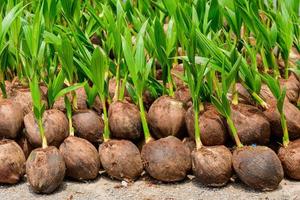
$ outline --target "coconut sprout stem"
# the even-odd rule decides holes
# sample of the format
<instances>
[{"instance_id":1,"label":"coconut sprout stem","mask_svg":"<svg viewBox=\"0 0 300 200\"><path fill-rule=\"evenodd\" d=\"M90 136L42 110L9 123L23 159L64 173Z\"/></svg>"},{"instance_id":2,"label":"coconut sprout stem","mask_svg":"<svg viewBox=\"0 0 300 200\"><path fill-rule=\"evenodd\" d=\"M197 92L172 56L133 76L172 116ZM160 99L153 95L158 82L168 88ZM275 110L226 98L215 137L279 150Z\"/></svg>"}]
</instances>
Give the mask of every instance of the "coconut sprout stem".
<instances>
[{"instance_id":1,"label":"coconut sprout stem","mask_svg":"<svg viewBox=\"0 0 300 200\"><path fill-rule=\"evenodd\" d=\"M268 105L256 92L252 92L251 94L252 96L259 104L260 105L265 109L268 109L269 106Z\"/></svg>"},{"instance_id":2,"label":"coconut sprout stem","mask_svg":"<svg viewBox=\"0 0 300 200\"><path fill-rule=\"evenodd\" d=\"M173 81L172 80L170 67L168 67L168 76L169 90L169 95L170 97L174 97L174 92Z\"/></svg>"},{"instance_id":3,"label":"coconut sprout stem","mask_svg":"<svg viewBox=\"0 0 300 200\"><path fill-rule=\"evenodd\" d=\"M126 84L128 76L128 72L126 72L124 79L122 81L121 88L120 89L119 100L123 100L124 99Z\"/></svg>"},{"instance_id":4,"label":"coconut sprout stem","mask_svg":"<svg viewBox=\"0 0 300 200\"><path fill-rule=\"evenodd\" d=\"M75 91L72 91L72 98L73 96L72 101L72 105L74 110L78 110L77 97L77 95Z\"/></svg>"},{"instance_id":5,"label":"coconut sprout stem","mask_svg":"<svg viewBox=\"0 0 300 200\"><path fill-rule=\"evenodd\" d=\"M229 117L227 117L227 123L231 131L231 133L233 137L238 148L243 147L243 144L241 142L237 133L236 127L235 127L233 122L231 118Z\"/></svg>"},{"instance_id":6,"label":"coconut sprout stem","mask_svg":"<svg viewBox=\"0 0 300 200\"><path fill-rule=\"evenodd\" d=\"M196 148L197 150L200 149L202 147L202 143L200 137L201 131L199 125L199 109L194 107L194 119L195 135Z\"/></svg>"},{"instance_id":7,"label":"coconut sprout stem","mask_svg":"<svg viewBox=\"0 0 300 200\"><path fill-rule=\"evenodd\" d=\"M5 84L0 82L0 87L2 92L2 96L3 98L7 98L7 94Z\"/></svg>"},{"instance_id":8,"label":"coconut sprout stem","mask_svg":"<svg viewBox=\"0 0 300 200\"><path fill-rule=\"evenodd\" d=\"M46 148L48 147L47 140L45 136L44 129L43 125L42 118L40 118L36 121L38 121L38 125L40 133L40 134L42 141L42 148Z\"/></svg>"},{"instance_id":9,"label":"coconut sprout stem","mask_svg":"<svg viewBox=\"0 0 300 200\"><path fill-rule=\"evenodd\" d=\"M150 141L151 139L151 137L147 122L146 116L143 103L142 97L140 96L138 100L139 100L140 115L142 123L143 130L145 138L146 143Z\"/></svg>"},{"instance_id":10,"label":"coconut sprout stem","mask_svg":"<svg viewBox=\"0 0 300 200\"><path fill-rule=\"evenodd\" d=\"M289 136L288 132L286 119L284 114L281 114L281 123L283 131L283 146L286 147L288 146L289 142Z\"/></svg>"},{"instance_id":11,"label":"coconut sprout stem","mask_svg":"<svg viewBox=\"0 0 300 200\"><path fill-rule=\"evenodd\" d=\"M110 138L110 133L109 129L108 118L106 104L105 100L102 96L101 100L103 109L104 125L104 132L103 136L104 142L108 141Z\"/></svg>"},{"instance_id":12,"label":"coconut sprout stem","mask_svg":"<svg viewBox=\"0 0 300 200\"><path fill-rule=\"evenodd\" d=\"M74 136L74 129L72 123L72 117L68 117L69 123L69 136Z\"/></svg>"},{"instance_id":13,"label":"coconut sprout stem","mask_svg":"<svg viewBox=\"0 0 300 200\"><path fill-rule=\"evenodd\" d=\"M232 104L234 105L238 105L238 94L237 90L236 83L234 83L232 89Z\"/></svg>"},{"instance_id":14,"label":"coconut sprout stem","mask_svg":"<svg viewBox=\"0 0 300 200\"><path fill-rule=\"evenodd\" d=\"M119 100L119 96L120 84L120 68L119 64L117 64L116 71L116 82L115 93L113 99L113 101L115 101Z\"/></svg>"}]
</instances>

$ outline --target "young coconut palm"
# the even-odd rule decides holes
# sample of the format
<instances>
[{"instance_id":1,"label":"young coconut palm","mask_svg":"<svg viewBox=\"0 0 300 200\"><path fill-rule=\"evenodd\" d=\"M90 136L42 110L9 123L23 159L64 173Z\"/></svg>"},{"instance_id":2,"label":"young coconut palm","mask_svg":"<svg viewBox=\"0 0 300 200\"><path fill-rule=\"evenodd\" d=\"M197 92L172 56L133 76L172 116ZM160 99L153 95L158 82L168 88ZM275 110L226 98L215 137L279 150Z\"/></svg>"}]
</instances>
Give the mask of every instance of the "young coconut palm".
<instances>
[{"instance_id":1,"label":"young coconut palm","mask_svg":"<svg viewBox=\"0 0 300 200\"><path fill-rule=\"evenodd\" d=\"M196 149L194 149L191 155L192 159L192 167L194 175L197 177L198 181L205 185L210 186L218 187L223 186L228 182L232 174L232 155L229 149L222 145L212 146L203 146L200 138L200 134L201 130L199 124L199 115L200 111L199 107L203 107L200 96L204 89L204 81L205 77L208 72L207 67L208 63L205 65L199 65L195 63L195 53L197 45L197 41L195 36L195 29L192 29L191 34L189 38L187 47L187 51L189 63L185 62L184 66L186 70L187 81L191 94L193 103L194 125L194 130L196 145Z\"/></svg>"},{"instance_id":2,"label":"young coconut palm","mask_svg":"<svg viewBox=\"0 0 300 200\"><path fill-rule=\"evenodd\" d=\"M128 30L126 32L125 37L122 38L122 44L124 55L134 87L138 101L144 134L146 143L143 147L141 153L146 171L155 179L167 182L171 182L183 180L191 167L191 161L188 148L178 139L173 136L171 136L154 141L151 138L150 132L147 123L146 115L143 103L142 95L150 72L153 60L151 59L146 63L143 35L144 37L148 22L146 21L141 28L136 38L136 43L134 47L131 46L131 36Z\"/></svg>"},{"instance_id":3,"label":"young coconut palm","mask_svg":"<svg viewBox=\"0 0 300 200\"><path fill-rule=\"evenodd\" d=\"M44 129L43 117L45 109L45 105L42 103L41 98L38 79L36 75L30 80L30 89L32 94L32 98L34 106L33 108L34 112L34 119L38 127L39 138L42 142L42 148L38 148L33 150L30 154L27 160L26 165L26 172L28 181L30 185L34 192L39 193L51 193L59 187L62 182L64 178L66 169L64 159L58 149L54 146L48 146L47 140Z\"/></svg>"}]
</instances>

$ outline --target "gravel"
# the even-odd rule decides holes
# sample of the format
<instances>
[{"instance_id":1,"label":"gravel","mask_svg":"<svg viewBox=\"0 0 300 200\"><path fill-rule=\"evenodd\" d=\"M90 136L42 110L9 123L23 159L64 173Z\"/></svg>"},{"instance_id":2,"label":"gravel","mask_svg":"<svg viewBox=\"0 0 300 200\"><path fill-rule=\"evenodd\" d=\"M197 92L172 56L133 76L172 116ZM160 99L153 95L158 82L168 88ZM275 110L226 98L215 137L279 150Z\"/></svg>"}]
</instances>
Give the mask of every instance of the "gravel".
<instances>
[{"instance_id":1,"label":"gravel","mask_svg":"<svg viewBox=\"0 0 300 200\"><path fill-rule=\"evenodd\" d=\"M166 184L158 182L146 176L135 182L131 183L116 181L110 179L104 175L103 175L96 180L91 182L76 182L69 180L65 180L61 187L54 193L50 195L41 195L33 193L30 189L29 184L24 181L16 185L11 186L7 185L0 185L0 200L30 200L34 199L53 200L90 200L94 199L109 200L175 200L190 200L213 199L231 200L236 199L247 200L252 199L271 200L275 199L286 200L294 199L295 200L300 199L300 182L285 180L282 181L280 186L277 190L270 192L262 192L249 189L240 182L233 182L222 188L207 188L200 184L191 176L182 182L170 184Z\"/></svg>"}]
</instances>

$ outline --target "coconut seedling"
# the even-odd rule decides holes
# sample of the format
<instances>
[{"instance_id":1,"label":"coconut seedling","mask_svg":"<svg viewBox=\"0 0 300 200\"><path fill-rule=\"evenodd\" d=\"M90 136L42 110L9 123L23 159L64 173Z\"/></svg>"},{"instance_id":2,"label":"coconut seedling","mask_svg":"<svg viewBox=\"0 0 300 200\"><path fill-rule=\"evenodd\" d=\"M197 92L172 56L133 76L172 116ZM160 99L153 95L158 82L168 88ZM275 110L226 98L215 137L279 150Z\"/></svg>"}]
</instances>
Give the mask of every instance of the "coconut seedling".
<instances>
[{"instance_id":1,"label":"coconut seedling","mask_svg":"<svg viewBox=\"0 0 300 200\"><path fill-rule=\"evenodd\" d=\"M290 141L288 130L288 126L285 115L284 108L286 92L286 88L281 89L280 85L278 80L267 74L263 75L263 80L264 80L268 86L276 100L277 104L276 103L277 110L280 114L280 118L281 126L283 132L282 145L278 151L278 155L282 163L285 174L287 176L290 178L298 180L300 179L300 169L299 165L300 159L300 151L299 144L300 140Z\"/></svg>"},{"instance_id":2,"label":"coconut seedling","mask_svg":"<svg viewBox=\"0 0 300 200\"><path fill-rule=\"evenodd\" d=\"M160 64L162 69L162 77L164 88L164 95L156 99L150 107L148 113L148 121L150 129L153 135L157 138L161 138L169 136L173 136L177 137L182 135L185 129L185 125L184 118L186 111L182 102L174 98L174 86L173 79L171 74L171 70L173 59L169 59L175 56L176 48L176 34L175 23L172 18L169 20L167 32L164 32L163 25L158 18L155 18L152 26L149 32L150 38L152 44L148 50L150 54L153 54ZM171 123L166 123L165 119L171 120Z\"/></svg>"},{"instance_id":3,"label":"coconut seedling","mask_svg":"<svg viewBox=\"0 0 300 200\"><path fill-rule=\"evenodd\" d=\"M38 127L39 139L41 140L42 146L41 148L37 148L32 151L29 156L26 163L26 172L28 181L30 185L34 192L39 193L51 193L58 188L61 184L64 178L66 169L64 159L58 149L54 146L48 146L47 140L44 129L43 117L45 109L45 105L42 103L38 80L36 75L30 80L30 89L32 93L32 96L34 107L33 106L34 120Z\"/></svg>"},{"instance_id":4,"label":"coconut seedling","mask_svg":"<svg viewBox=\"0 0 300 200\"><path fill-rule=\"evenodd\" d=\"M107 7L104 7L105 11L105 16L109 25L108 28L108 37L106 45L111 46L112 51L114 56L113 62L115 66L115 84L114 92L112 94L114 95L112 103L109 105L108 114L109 125L111 136L119 139L136 140L140 138L142 134L142 127L141 120L138 107L134 104L129 102L124 99L125 88L126 84L126 80L128 76L128 70L125 64L122 59L122 48L121 33L124 32L125 25L124 20L125 13L119 0L116 3L116 14L115 18L111 10L107 9ZM95 15L93 15L99 20L101 19Z\"/></svg>"},{"instance_id":5,"label":"coconut seedling","mask_svg":"<svg viewBox=\"0 0 300 200\"><path fill-rule=\"evenodd\" d=\"M204 80L207 72L208 74L207 65L208 63L204 65L199 65L195 63L195 53L197 45L196 40L195 29L192 28L190 38L187 42L187 51L189 63L184 62L184 66L186 70L187 82L191 93L193 104L193 115L195 140L196 144L196 149L193 150L191 154L192 162L192 167L194 175L196 176L199 182L203 184L208 186L212 186L216 187L223 186L228 182L232 174L232 155L229 149L222 145L210 146L204 146L201 141L201 128L203 129L203 126L200 128L199 124L206 122L203 120L199 121L199 113L203 112L203 102L201 102L201 93L203 93L204 87ZM207 123L205 128L208 128Z\"/></svg>"},{"instance_id":6,"label":"coconut seedling","mask_svg":"<svg viewBox=\"0 0 300 200\"><path fill-rule=\"evenodd\" d=\"M143 94L151 68L153 62L153 58L146 62L143 36L145 34L148 22L146 21L141 28L136 38L136 42L133 49L131 43L131 35L127 29L125 36L122 39L122 43L123 51L126 62L138 101L145 140L145 144L142 149L141 155L143 160L145 169L155 179L167 182L171 182L183 180L191 167L191 162L189 149L178 139L174 136L170 136L154 141L151 137L147 122L146 114L143 103Z\"/></svg>"},{"instance_id":7,"label":"coconut seedling","mask_svg":"<svg viewBox=\"0 0 300 200\"><path fill-rule=\"evenodd\" d=\"M233 167L239 178L247 185L252 188L260 190L273 190L277 188L283 178L283 169L280 161L274 151L267 147L263 146L258 146L254 145L250 146L243 146L239 138L237 130L231 116L231 107L228 99L227 98L227 93L229 88L232 83L233 79L229 78L225 74L224 69L222 72L222 82L221 87L215 76L213 78L215 82L214 86L215 88L215 95L212 96L212 102L218 110L225 118L233 138L235 139L236 148L233 153L232 161L233 163ZM268 167L272 165L272 168Z\"/></svg>"},{"instance_id":8,"label":"coconut seedling","mask_svg":"<svg viewBox=\"0 0 300 200\"><path fill-rule=\"evenodd\" d=\"M0 87L1 91L0 96L0 116L2 116L0 119L0 138L8 138L15 139L18 135L22 129L23 125L23 111L21 105L17 103L15 103L10 99L6 99L8 98L5 81L6 68L4 56L4 51L6 51L8 43L7 44L6 38L10 27L14 21L20 14L24 8L22 3L19 3L11 9L4 14L6 17L2 18L3 14L0 11L0 58L1 62L0 73Z\"/></svg>"}]
</instances>

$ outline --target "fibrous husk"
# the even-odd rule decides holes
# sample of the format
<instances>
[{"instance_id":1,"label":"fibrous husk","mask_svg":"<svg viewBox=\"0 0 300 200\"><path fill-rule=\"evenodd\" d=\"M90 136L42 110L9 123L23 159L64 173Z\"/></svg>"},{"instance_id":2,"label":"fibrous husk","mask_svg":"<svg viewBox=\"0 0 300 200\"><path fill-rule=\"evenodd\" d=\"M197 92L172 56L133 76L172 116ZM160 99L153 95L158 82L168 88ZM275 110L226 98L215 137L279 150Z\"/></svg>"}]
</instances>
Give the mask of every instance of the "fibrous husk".
<instances>
[{"instance_id":1,"label":"fibrous husk","mask_svg":"<svg viewBox=\"0 0 300 200\"><path fill-rule=\"evenodd\" d=\"M32 111L33 107L33 104L30 89L26 88L15 88L12 90L11 99L14 101L12 102L18 103L20 104L23 110L24 116ZM41 95L42 103L47 106L47 99L43 93L41 89Z\"/></svg>"},{"instance_id":2,"label":"fibrous husk","mask_svg":"<svg viewBox=\"0 0 300 200\"><path fill-rule=\"evenodd\" d=\"M257 108L253 106L240 103L237 105L232 105L231 108L231 117L235 126L236 127L238 131L238 135L240 139L243 144L268 144L270 140L270 125L268 121L262 111Z\"/></svg>"},{"instance_id":3,"label":"fibrous husk","mask_svg":"<svg viewBox=\"0 0 300 200\"><path fill-rule=\"evenodd\" d=\"M0 183L9 184L14 184L18 182L23 176L25 172L25 164L26 160L23 152L19 145L14 141L13 140L3 139L4 140L0 140Z\"/></svg>"},{"instance_id":4,"label":"fibrous husk","mask_svg":"<svg viewBox=\"0 0 300 200\"><path fill-rule=\"evenodd\" d=\"M233 153L233 165L234 169L238 176L244 183L252 188L265 191L273 190L277 188L283 178L283 169L280 161L274 151L267 147L263 146L246 146L241 148L237 148Z\"/></svg>"},{"instance_id":5,"label":"fibrous husk","mask_svg":"<svg viewBox=\"0 0 300 200\"><path fill-rule=\"evenodd\" d=\"M129 103L125 101L117 101L113 103L109 106L108 114L109 124L109 125L112 137L123 139L134 140L140 138L142 133L142 127L139 109L136 105Z\"/></svg>"},{"instance_id":6,"label":"fibrous husk","mask_svg":"<svg viewBox=\"0 0 300 200\"><path fill-rule=\"evenodd\" d=\"M47 110L44 112L43 119L43 124L45 135L47 139L48 144L51 145L58 147L68 135L68 121L66 117L63 112L60 111L55 109L50 109L52 110ZM25 133L28 140L34 147L37 147L42 145L42 143L39 131L38 125L35 119L33 112L31 112L24 117L24 122L26 131Z\"/></svg>"},{"instance_id":7,"label":"fibrous husk","mask_svg":"<svg viewBox=\"0 0 300 200\"><path fill-rule=\"evenodd\" d=\"M173 136L169 136L155 141L151 141L147 143L143 146L141 154L145 169L149 175L158 180L166 182L171 182L180 181L184 179L191 168L191 160L190 151L187 146L186 146L177 138Z\"/></svg>"},{"instance_id":8,"label":"fibrous husk","mask_svg":"<svg viewBox=\"0 0 300 200\"><path fill-rule=\"evenodd\" d=\"M1 101L0 102L0 138L8 138L12 139L16 138L21 131L23 127L23 113L21 105L12 101L13 100L6 99Z\"/></svg>"},{"instance_id":9,"label":"fibrous husk","mask_svg":"<svg viewBox=\"0 0 300 200\"><path fill-rule=\"evenodd\" d=\"M147 120L149 124L149 126L152 131L153 135L157 137L157 138L161 138L169 136L177 136L177 137L183 134L185 129L185 117L186 111L182 102L179 101L167 96L162 96L155 100L155 101L151 106L148 113L148 117Z\"/></svg>"},{"instance_id":10,"label":"fibrous husk","mask_svg":"<svg viewBox=\"0 0 300 200\"><path fill-rule=\"evenodd\" d=\"M67 137L61 145L59 149L64 159L66 166L66 175L77 180L90 180L95 179L98 175L100 168L100 159L97 150L91 143L84 139L72 136Z\"/></svg>"},{"instance_id":11,"label":"fibrous husk","mask_svg":"<svg viewBox=\"0 0 300 200\"><path fill-rule=\"evenodd\" d=\"M193 151L191 156L192 158L192 165L193 173L196 177L200 183L209 186L218 187L226 185L230 179L232 174L232 155L229 149L222 145L218 146L202 147L199 149Z\"/></svg>"},{"instance_id":12,"label":"fibrous husk","mask_svg":"<svg viewBox=\"0 0 300 200\"><path fill-rule=\"evenodd\" d=\"M64 178L66 169L64 159L63 157L57 148L53 146L50 146L46 148L38 148L32 151L26 162L26 172L28 181L33 191L37 193L42 193L47 194L51 193L57 189L61 184Z\"/></svg>"},{"instance_id":13,"label":"fibrous husk","mask_svg":"<svg viewBox=\"0 0 300 200\"><path fill-rule=\"evenodd\" d=\"M279 159L280 159L283 166L284 171L286 176L292 179L299 180L300 180L300 139L293 141L289 142L289 143L287 147L281 147L278 152Z\"/></svg>"},{"instance_id":14,"label":"fibrous husk","mask_svg":"<svg viewBox=\"0 0 300 200\"><path fill-rule=\"evenodd\" d=\"M201 140L203 144L203 145L207 146L222 145L226 143L228 135L226 129L225 125L224 125L222 117L217 111L213 105L209 104L205 104L204 109L204 110L200 112L199 117L198 123L199 123L201 135ZM194 126L194 112L193 107L190 107L186 113L185 118L185 120L188 132L190 137L194 138L195 131Z\"/></svg>"},{"instance_id":15,"label":"fibrous husk","mask_svg":"<svg viewBox=\"0 0 300 200\"><path fill-rule=\"evenodd\" d=\"M140 176L143 170L143 165L140 153L137 147L131 142L127 140L110 140L100 145L99 152L101 163L108 175L119 180L134 180Z\"/></svg>"},{"instance_id":16,"label":"fibrous husk","mask_svg":"<svg viewBox=\"0 0 300 200\"><path fill-rule=\"evenodd\" d=\"M91 110L80 110L82 111L77 111L72 117L72 121L76 136L83 138L91 142L92 143L98 143L102 141L104 128L104 123L102 118L95 112Z\"/></svg>"}]
</instances>

